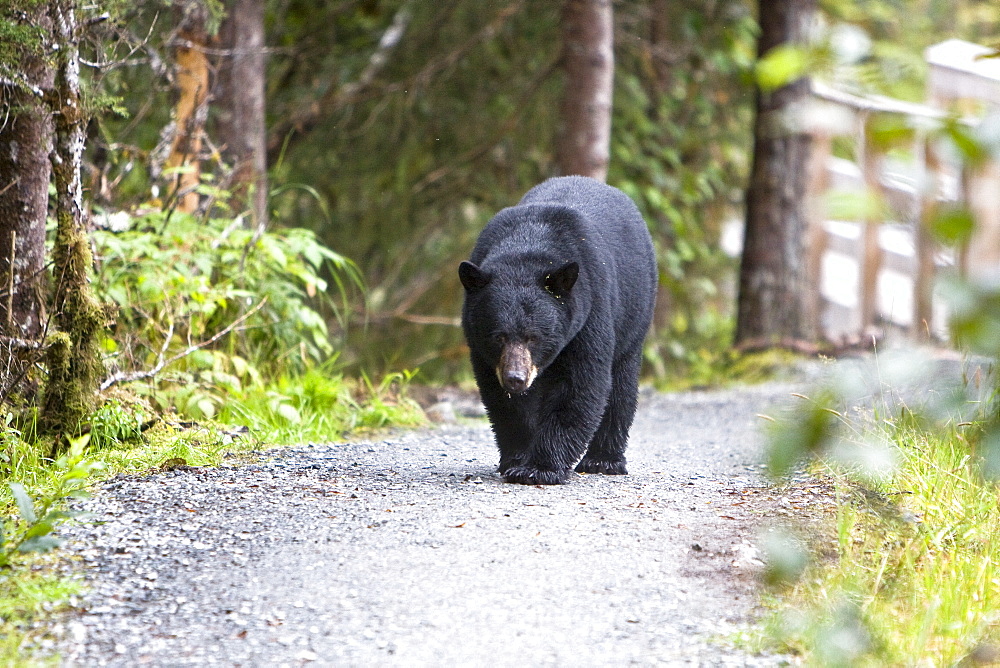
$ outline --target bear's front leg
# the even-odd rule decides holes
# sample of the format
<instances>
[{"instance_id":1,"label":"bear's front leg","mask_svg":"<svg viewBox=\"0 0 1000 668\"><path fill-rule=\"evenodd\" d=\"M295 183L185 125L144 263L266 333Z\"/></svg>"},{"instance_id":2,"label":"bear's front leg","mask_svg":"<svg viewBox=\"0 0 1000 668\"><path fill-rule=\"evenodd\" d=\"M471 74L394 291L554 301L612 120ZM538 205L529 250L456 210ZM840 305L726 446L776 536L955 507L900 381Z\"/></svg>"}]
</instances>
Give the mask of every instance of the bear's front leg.
<instances>
[{"instance_id":1,"label":"bear's front leg","mask_svg":"<svg viewBox=\"0 0 1000 668\"><path fill-rule=\"evenodd\" d=\"M566 484L572 475L574 465L582 456L597 430L607 398L607 387L610 383L610 376L603 382L605 375L594 369L578 368L571 374L550 373L536 389L541 398L535 408L537 417L526 452L514 463L501 470L504 482L534 485ZM579 379L586 379L585 383L579 385Z\"/></svg>"},{"instance_id":2,"label":"bear's front leg","mask_svg":"<svg viewBox=\"0 0 1000 668\"><path fill-rule=\"evenodd\" d=\"M503 477L511 468L524 463L531 439L531 429L530 418L534 414L535 404L534 395L510 395L500 387L493 367L481 359L473 356L472 362L473 369L480 392L480 396L488 415L500 455L498 471Z\"/></svg>"},{"instance_id":3,"label":"bear's front leg","mask_svg":"<svg viewBox=\"0 0 1000 668\"><path fill-rule=\"evenodd\" d=\"M556 470L547 470L539 468L537 464L519 464L511 466L501 473L504 482L528 485L548 485L565 484L569 482L569 478L573 470L569 467Z\"/></svg>"},{"instance_id":4,"label":"bear's front leg","mask_svg":"<svg viewBox=\"0 0 1000 668\"><path fill-rule=\"evenodd\" d=\"M484 394L484 400L500 455L499 472L502 476L511 468L524 462L526 458L531 436L524 412L517 399L506 397L489 397Z\"/></svg>"},{"instance_id":5,"label":"bear's front leg","mask_svg":"<svg viewBox=\"0 0 1000 668\"><path fill-rule=\"evenodd\" d=\"M561 411L553 411L547 418L542 420L538 428L532 437L531 444L524 456L523 461L507 467L502 476L505 482L532 485L551 485L567 483L573 474L573 466L583 453L597 426L597 420L581 421L559 415Z\"/></svg>"}]
</instances>

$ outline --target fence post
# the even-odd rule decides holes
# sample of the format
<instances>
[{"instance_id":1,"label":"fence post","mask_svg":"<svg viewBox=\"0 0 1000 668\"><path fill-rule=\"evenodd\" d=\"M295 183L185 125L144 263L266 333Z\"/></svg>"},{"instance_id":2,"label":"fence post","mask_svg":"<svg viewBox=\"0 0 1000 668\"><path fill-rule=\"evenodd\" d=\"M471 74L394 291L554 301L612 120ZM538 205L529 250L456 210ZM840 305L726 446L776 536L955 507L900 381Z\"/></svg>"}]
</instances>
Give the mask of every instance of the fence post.
<instances>
[{"instance_id":1,"label":"fence post","mask_svg":"<svg viewBox=\"0 0 1000 668\"><path fill-rule=\"evenodd\" d=\"M866 217L862 222L860 272L858 287L859 291L858 299L860 322L860 330L862 334L876 323L878 308L878 279L882 264L879 221L877 213L871 210L872 201L881 192L879 168L880 164L880 157L875 151L869 139L868 126L868 113L862 113L860 119L860 133L858 149L861 154L859 162L861 167L866 199Z\"/></svg>"},{"instance_id":2,"label":"fence post","mask_svg":"<svg viewBox=\"0 0 1000 668\"><path fill-rule=\"evenodd\" d=\"M826 216L824 196L829 186L828 164L832 151L832 138L829 133L820 131L812 134L811 153L808 168L806 200L807 236L807 250L806 267L809 293L805 305L805 317L815 324L815 330L823 335L822 320L823 309L822 282L822 261L828 245L828 236L824 225Z\"/></svg>"},{"instance_id":3,"label":"fence post","mask_svg":"<svg viewBox=\"0 0 1000 668\"><path fill-rule=\"evenodd\" d=\"M921 325L929 339L933 336L933 285L935 273L934 255L936 250L931 231L931 225L937 212L939 192L941 166L932 142L925 134L921 133L918 137L917 155L921 162L918 166L918 173L922 176L918 182L918 213L916 217L914 233L915 259L915 272L913 284L913 301L914 309L911 334L917 338Z\"/></svg>"},{"instance_id":4,"label":"fence post","mask_svg":"<svg viewBox=\"0 0 1000 668\"><path fill-rule=\"evenodd\" d=\"M982 164L971 168L967 171L965 187L966 203L976 222L970 239L962 255L962 273L974 281L983 281L994 283L1000 280L1000 163L994 160L988 160Z\"/></svg>"}]
</instances>

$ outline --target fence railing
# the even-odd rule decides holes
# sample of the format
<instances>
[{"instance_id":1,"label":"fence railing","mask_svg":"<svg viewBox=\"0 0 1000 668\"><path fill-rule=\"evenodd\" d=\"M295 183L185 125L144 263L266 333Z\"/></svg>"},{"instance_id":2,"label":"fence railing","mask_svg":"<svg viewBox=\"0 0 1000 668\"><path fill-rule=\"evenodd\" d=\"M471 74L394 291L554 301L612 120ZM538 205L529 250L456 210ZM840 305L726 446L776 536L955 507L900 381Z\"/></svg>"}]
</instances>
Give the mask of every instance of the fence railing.
<instances>
[{"instance_id":1,"label":"fence railing","mask_svg":"<svg viewBox=\"0 0 1000 668\"><path fill-rule=\"evenodd\" d=\"M944 310L934 299L935 277L943 271L955 270L967 274L989 274L1000 269L1000 166L989 162L973 171L962 169L938 155L935 142L923 129L946 117L940 109L885 97L852 95L817 82L813 84L813 106L807 114L814 141L809 180L808 268L813 285L818 286L811 307L828 329L840 334L865 332L880 323L891 322L921 336L943 334ZM929 227L941 206L966 206L979 221L972 241L957 251L936 245ZM911 161L890 158L873 140L872 121L885 115L903 117L912 132ZM858 194L860 220L848 221L830 220L827 204L833 191ZM833 145L837 137L853 139L855 162L833 157ZM838 315L829 318L830 309L838 309Z\"/></svg>"}]
</instances>

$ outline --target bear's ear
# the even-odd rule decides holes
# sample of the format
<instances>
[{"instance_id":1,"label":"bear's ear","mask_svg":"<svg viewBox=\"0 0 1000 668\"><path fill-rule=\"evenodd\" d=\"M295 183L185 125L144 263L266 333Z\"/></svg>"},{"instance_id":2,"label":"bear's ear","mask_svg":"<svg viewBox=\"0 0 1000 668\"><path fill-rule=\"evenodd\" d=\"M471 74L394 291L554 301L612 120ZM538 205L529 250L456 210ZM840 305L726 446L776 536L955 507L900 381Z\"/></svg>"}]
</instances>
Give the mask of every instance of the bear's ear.
<instances>
[{"instance_id":1,"label":"bear's ear","mask_svg":"<svg viewBox=\"0 0 1000 668\"><path fill-rule=\"evenodd\" d=\"M490 282L491 276L482 271L481 269L471 262L463 261L459 267L459 276L462 283L466 290L472 291L480 289L484 287Z\"/></svg>"},{"instance_id":2,"label":"bear's ear","mask_svg":"<svg viewBox=\"0 0 1000 668\"><path fill-rule=\"evenodd\" d=\"M545 289L549 292L558 297L566 296L575 284L578 278L579 272L579 265L575 262L569 262L545 277Z\"/></svg>"}]
</instances>

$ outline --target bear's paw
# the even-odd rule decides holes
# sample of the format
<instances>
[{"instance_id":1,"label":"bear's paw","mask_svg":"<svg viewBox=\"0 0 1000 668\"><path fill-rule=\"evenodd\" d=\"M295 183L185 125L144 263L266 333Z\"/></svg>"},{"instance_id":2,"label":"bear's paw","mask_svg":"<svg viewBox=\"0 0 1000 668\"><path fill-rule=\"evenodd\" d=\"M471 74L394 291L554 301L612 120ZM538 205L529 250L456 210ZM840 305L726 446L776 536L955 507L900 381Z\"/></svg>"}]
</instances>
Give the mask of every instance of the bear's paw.
<instances>
[{"instance_id":1,"label":"bear's paw","mask_svg":"<svg viewBox=\"0 0 1000 668\"><path fill-rule=\"evenodd\" d=\"M529 465L515 465L508 468L502 474L504 482L528 485L546 485L567 484L572 469L552 470L542 470Z\"/></svg>"},{"instance_id":2,"label":"bear's paw","mask_svg":"<svg viewBox=\"0 0 1000 668\"><path fill-rule=\"evenodd\" d=\"M626 463L624 459L612 461L585 456L577 465L575 470L580 473L596 474L615 475L627 475Z\"/></svg>"}]
</instances>

